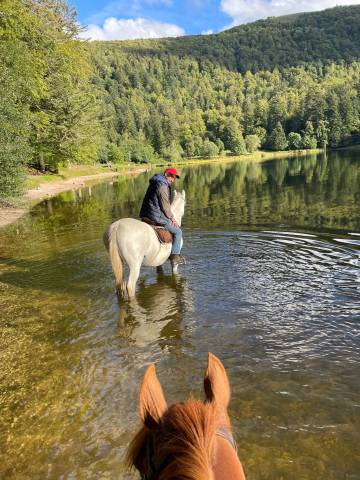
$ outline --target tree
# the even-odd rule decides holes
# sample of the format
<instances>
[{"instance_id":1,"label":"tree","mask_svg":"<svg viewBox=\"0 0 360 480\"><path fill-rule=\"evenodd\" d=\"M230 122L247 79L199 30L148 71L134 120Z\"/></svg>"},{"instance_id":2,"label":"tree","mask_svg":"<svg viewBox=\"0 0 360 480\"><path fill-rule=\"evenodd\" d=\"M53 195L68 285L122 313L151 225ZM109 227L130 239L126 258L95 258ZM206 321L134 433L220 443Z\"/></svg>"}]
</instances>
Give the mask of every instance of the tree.
<instances>
[{"instance_id":1,"label":"tree","mask_svg":"<svg viewBox=\"0 0 360 480\"><path fill-rule=\"evenodd\" d=\"M320 120L317 127L316 132L316 136L318 144L322 146L321 147L325 149L327 147L328 141L328 132L329 134L328 122L325 120Z\"/></svg>"},{"instance_id":2,"label":"tree","mask_svg":"<svg viewBox=\"0 0 360 480\"><path fill-rule=\"evenodd\" d=\"M216 146L217 144L219 154L221 154L224 150L224 144L220 138L217 138L215 144L216 142Z\"/></svg>"},{"instance_id":3,"label":"tree","mask_svg":"<svg viewBox=\"0 0 360 480\"><path fill-rule=\"evenodd\" d=\"M252 133L255 135L257 135L260 141L260 147L264 145L266 143L267 133L266 129L258 126L259 127L255 127Z\"/></svg>"},{"instance_id":4,"label":"tree","mask_svg":"<svg viewBox=\"0 0 360 480\"><path fill-rule=\"evenodd\" d=\"M202 146L200 155L204 157L214 157L218 155L219 154L219 150L218 146L214 143L206 139L203 144Z\"/></svg>"},{"instance_id":5,"label":"tree","mask_svg":"<svg viewBox=\"0 0 360 480\"><path fill-rule=\"evenodd\" d=\"M313 149L317 147L317 141L315 136L314 131L313 125L311 121L307 121L306 123L306 127L304 133L302 141L302 147L305 149Z\"/></svg>"},{"instance_id":6,"label":"tree","mask_svg":"<svg viewBox=\"0 0 360 480\"><path fill-rule=\"evenodd\" d=\"M247 153L246 146L242 133L240 131L233 134L228 142L229 148L235 155L242 155Z\"/></svg>"},{"instance_id":7,"label":"tree","mask_svg":"<svg viewBox=\"0 0 360 480\"><path fill-rule=\"evenodd\" d=\"M221 140L223 141L225 148L233 151L233 147L234 143L238 137L240 128L238 121L233 117L225 117L222 123L219 128L221 136Z\"/></svg>"},{"instance_id":8,"label":"tree","mask_svg":"<svg viewBox=\"0 0 360 480\"><path fill-rule=\"evenodd\" d=\"M301 149L303 144L302 142L302 138L300 134L296 132L290 132L288 136L288 146L290 150L297 150Z\"/></svg>"},{"instance_id":9,"label":"tree","mask_svg":"<svg viewBox=\"0 0 360 480\"><path fill-rule=\"evenodd\" d=\"M279 151L286 150L287 146L288 146L288 142L282 126L280 122L278 122L276 126L270 135L268 141L267 145L270 150Z\"/></svg>"},{"instance_id":10,"label":"tree","mask_svg":"<svg viewBox=\"0 0 360 480\"><path fill-rule=\"evenodd\" d=\"M0 198L6 198L20 193L25 175L24 167L32 152L28 142L30 131L30 119L29 102L39 95L41 90L40 80L42 69L38 64L34 63L32 53L27 47L24 38L28 37L32 38L35 29L34 20L25 7L20 1L6 0L1 3L0 26L0 156Z\"/></svg>"},{"instance_id":11,"label":"tree","mask_svg":"<svg viewBox=\"0 0 360 480\"><path fill-rule=\"evenodd\" d=\"M181 160L183 152L182 148L179 144L174 141L167 147L166 146L162 152L163 159L164 158L166 162L172 163L177 162Z\"/></svg>"},{"instance_id":12,"label":"tree","mask_svg":"<svg viewBox=\"0 0 360 480\"><path fill-rule=\"evenodd\" d=\"M327 119L329 123L329 142L332 147L338 145L341 139L342 131L342 122L340 110L340 100L334 91L331 91L328 97L327 101L328 105L327 112Z\"/></svg>"},{"instance_id":13,"label":"tree","mask_svg":"<svg viewBox=\"0 0 360 480\"><path fill-rule=\"evenodd\" d=\"M282 123L286 120L288 115L287 110L287 103L285 95L283 93L277 95L272 98L269 105L268 122L268 130L272 130L276 127L278 123Z\"/></svg>"},{"instance_id":14,"label":"tree","mask_svg":"<svg viewBox=\"0 0 360 480\"><path fill-rule=\"evenodd\" d=\"M258 150L261 144L260 139L257 135L251 134L253 135L248 135L245 137L245 141L246 149L249 153L252 153Z\"/></svg>"},{"instance_id":15,"label":"tree","mask_svg":"<svg viewBox=\"0 0 360 480\"><path fill-rule=\"evenodd\" d=\"M109 144L108 147L108 156L107 160L111 162L117 164L122 163L127 160L126 159L124 150L115 144Z\"/></svg>"},{"instance_id":16,"label":"tree","mask_svg":"<svg viewBox=\"0 0 360 480\"><path fill-rule=\"evenodd\" d=\"M142 143L135 142L133 145L133 148L131 152L131 161L135 163L152 163L157 162L158 158L155 153L153 148L150 144Z\"/></svg>"}]
</instances>

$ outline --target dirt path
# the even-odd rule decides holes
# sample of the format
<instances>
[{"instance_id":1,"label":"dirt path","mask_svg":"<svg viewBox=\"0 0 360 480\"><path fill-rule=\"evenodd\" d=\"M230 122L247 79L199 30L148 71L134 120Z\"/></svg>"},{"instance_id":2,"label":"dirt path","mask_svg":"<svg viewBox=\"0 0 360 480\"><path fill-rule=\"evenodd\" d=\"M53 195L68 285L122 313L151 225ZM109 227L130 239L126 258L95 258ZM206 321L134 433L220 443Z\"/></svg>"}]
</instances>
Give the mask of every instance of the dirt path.
<instances>
[{"instance_id":1,"label":"dirt path","mask_svg":"<svg viewBox=\"0 0 360 480\"><path fill-rule=\"evenodd\" d=\"M121 172L108 172L92 175L75 177L67 180L41 184L38 188L28 190L24 195L22 199L25 206L21 208L8 206L0 206L0 228L1 228L14 222L29 211L31 205L44 199L55 196L65 191L80 188L85 186L87 182L113 178L122 175L127 176L136 175L145 172L147 168L139 168Z\"/></svg>"}]
</instances>

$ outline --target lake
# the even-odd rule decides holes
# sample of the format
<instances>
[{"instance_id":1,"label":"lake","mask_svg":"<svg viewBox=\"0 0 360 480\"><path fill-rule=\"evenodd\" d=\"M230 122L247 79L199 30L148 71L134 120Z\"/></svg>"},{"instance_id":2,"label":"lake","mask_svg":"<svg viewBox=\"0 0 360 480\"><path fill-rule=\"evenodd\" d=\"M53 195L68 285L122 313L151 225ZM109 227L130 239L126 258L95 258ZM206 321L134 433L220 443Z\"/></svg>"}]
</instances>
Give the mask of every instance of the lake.
<instances>
[{"instance_id":1,"label":"lake","mask_svg":"<svg viewBox=\"0 0 360 480\"><path fill-rule=\"evenodd\" d=\"M138 428L137 403L139 384L148 364L155 361L168 403L186 399L190 393L203 399L202 382L209 350L218 356L226 367L232 388L230 412L239 453L248 480L274 480L298 478L305 480L360 480L360 150L343 151L256 163L248 161L183 167L177 188L186 190L187 198L184 220L184 254L189 262L172 278L168 264L161 275L154 269L142 268L136 301L126 308L118 306L110 263L102 243L102 234L107 225L120 217L137 216L149 178L154 172L68 192L42 203L16 223L0 231L0 336L0 479L126 479L139 478L124 467L123 460L127 444Z\"/></svg>"}]
</instances>

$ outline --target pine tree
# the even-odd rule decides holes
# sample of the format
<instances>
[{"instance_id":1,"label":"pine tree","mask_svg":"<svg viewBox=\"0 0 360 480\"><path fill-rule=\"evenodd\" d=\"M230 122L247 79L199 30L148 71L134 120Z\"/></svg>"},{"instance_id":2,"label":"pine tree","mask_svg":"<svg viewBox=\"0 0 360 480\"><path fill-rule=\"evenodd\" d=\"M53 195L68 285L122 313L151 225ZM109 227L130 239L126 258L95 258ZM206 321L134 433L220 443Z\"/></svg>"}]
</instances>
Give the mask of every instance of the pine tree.
<instances>
[{"instance_id":1,"label":"pine tree","mask_svg":"<svg viewBox=\"0 0 360 480\"><path fill-rule=\"evenodd\" d=\"M286 150L287 146L288 146L288 142L282 126L280 122L278 122L276 126L270 135L268 141L267 146L270 150L279 151Z\"/></svg>"},{"instance_id":2,"label":"pine tree","mask_svg":"<svg viewBox=\"0 0 360 480\"><path fill-rule=\"evenodd\" d=\"M313 149L317 147L317 141L315 136L314 131L313 125L311 121L307 121L302 141L302 147L305 149Z\"/></svg>"},{"instance_id":3,"label":"pine tree","mask_svg":"<svg viewBox=\"0 0 360 480\"><path fill-rule=\"evenodd\" d=\"M235 133L234 133L229 140L229 149L236 155L242 155L247 153L247 151L245 141L241 132L239 131Z\"/></svg>"}]
</instances>

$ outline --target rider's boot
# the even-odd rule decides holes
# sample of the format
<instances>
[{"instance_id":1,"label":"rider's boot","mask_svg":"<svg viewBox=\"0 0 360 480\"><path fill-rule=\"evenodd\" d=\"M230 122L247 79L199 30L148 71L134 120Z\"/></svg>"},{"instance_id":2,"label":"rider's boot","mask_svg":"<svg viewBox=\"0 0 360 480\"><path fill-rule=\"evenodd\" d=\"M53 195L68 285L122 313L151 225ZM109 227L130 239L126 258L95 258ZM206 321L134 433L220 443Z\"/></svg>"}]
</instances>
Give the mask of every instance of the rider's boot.
<instances>
[{"instance_id":1,"label":"rider's boot","mask_svg":"<svg viewBox=\"0 0 360 480\"><path fill-rule=\"evenodd\" d=\"M182 255L178 254L174 254L172 253L169 258L171 263L171 265L173 268L178 265L181 265L186 264L185 258Z\"/></svg>"}]
</instances>

